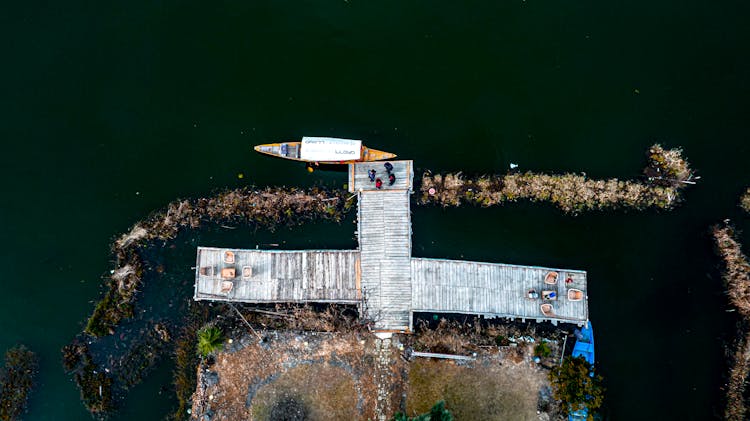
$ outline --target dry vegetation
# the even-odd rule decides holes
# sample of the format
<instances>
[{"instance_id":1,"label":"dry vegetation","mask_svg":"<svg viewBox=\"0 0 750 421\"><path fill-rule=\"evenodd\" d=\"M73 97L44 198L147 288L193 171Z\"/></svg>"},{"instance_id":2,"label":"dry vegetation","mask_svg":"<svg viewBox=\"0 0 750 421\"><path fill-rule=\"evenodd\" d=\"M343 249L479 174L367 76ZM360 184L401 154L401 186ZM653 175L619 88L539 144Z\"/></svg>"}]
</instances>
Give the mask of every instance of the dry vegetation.
<instances>
[{"instance_id":1,"label":"dry vegetation","mask_svg":"<svg viewBox=\"0 0 750 421\"><path fill-rule=\"evenodd\" d=\"M613 179L605 180L592 180L580 175L572 174L552 175L532 173L483 176L472 178L463 177L461 173L437 174L425 173L422 178L420 202L439 204L443 206L459 206L463 201L482 206L491 206L523 199L535 202L550 202L565 212L575 214L585 211L621 208L646 209L651 208L668 209L674 206L678 199L680 190L687 183L691 183L692 173L686 160L682 157L680 149L665 150L659 145L653 145L648 152L648 165L644 171L647 178L645 182Z\"/></svg>"},{"instance_id":2,"label":"dry vegetation","mask_svg":"<svg viewBox=\"0 0 750 421\"><path fill-rule=\"evenodd\" d=\"M518 338L538 338L543 336L549 336L551 341L549 345L552 355L559 355L560 350L556 341L565 334L559 330L547 335L543 335L538 332L536 324L521 325L502 323L473 317L465 322L452 321L442 318L433 329L429 328L423 320L418 322L416 331L409 341L414 350L419 351L464 355L497 347L504 352L506 357L516 360L523 358L525 349L523 340Z\"/></svg>"},{"instance_id":3,"label":"dry vegetation","mask_svg":"<svg viewBox=\"0 0 750 421\"><path fill-rule=\"evenodd\" d=\"M358 317L356 307L335 304L320 306L319 311L309 304L293 304L276 304L271 307L262 307L247 305L239 305L235 306L243 315L244 319L256 326L260 326L264 329L321 332L344 332L367 331L367 326L363 320Z\"/></svg>"},{"instance_id":4,"label":"dry vegetation","mask_svg":"<svg viewBox=\"0 0 750 421\"><path fill-rule=\"evenodd\" d=\"M726 420L735 421L747 420L747 410L744 397L746 389L747 376L750 371L750 333L737 338L734 351L731 357L732 367L730 371L729 380L726 389L726 395L727 405L724 416Z\"/></svg>"},{"instance_id":5,"label":"dry vegetation","mask_svg":"<svg viewBox=\"0 0 750 421\"><path fill-rule=\"evenodd\" d=\"M745 190L745 192L741 195L740 200L740 207L746 212L750 213L750 188L749 188Z\"/></svg>"},{"instance_id":6,"label":"dry vegetation","mask_svg":"<svg viewBox=\"0 0 750 421\"><path fill-rule=\"evenodd\" d=\"M654 144L649 149L647 153L648 161L644 173L649 179L657 184L668 186L679 186L687 182L689 183L692 178L692 172L687 161L682 155L682 148L664 149L660 144Z\"/></svg>"},{"instance_id":7,"label":"dry vegetation","mask_svg":"<svg viewBox=\"0 0 750 421\"><path fill-rule=\"evenodd\" d=\"M725 224L716 226L712 229L718 252L724 263L724 269L723 276L730 302L744 318L750 320L750 264L747 258L742 251L740 243L737 240L733 229L726 221Z\"/></svg>"},{"instance_id":8,"label":"dry vegetation","mask_svg":"<svg viewBox=\"0 0 750 421\"><path fill-rule=\"evenodd\" d=\"M744 397L746 389L748 375L750 370L750 263L744 254L731 226L725 220L725 224L713 227L713 233L716 244L717 250L724 263L723 277L730 302L742 317L734 351L731 354L731 366L727 388L727 405L725 413L725 420L747 420L747 410Z\"/></svg>"}]
</instances>

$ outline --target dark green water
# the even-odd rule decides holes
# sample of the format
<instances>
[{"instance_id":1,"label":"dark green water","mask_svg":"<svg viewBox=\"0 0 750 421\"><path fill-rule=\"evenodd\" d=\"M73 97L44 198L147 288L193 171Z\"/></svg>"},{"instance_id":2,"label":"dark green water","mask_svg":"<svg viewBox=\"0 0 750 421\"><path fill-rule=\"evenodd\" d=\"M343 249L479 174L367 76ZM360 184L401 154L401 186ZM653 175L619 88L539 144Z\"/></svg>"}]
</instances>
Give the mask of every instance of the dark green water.
<instances>
[{"instance_id":1,"label":"dark green water","mask_svg":"<svg viewBox=\"0 0 750 421\"><path fill-rule=\"evenodd\" d=\"M731 328L707 229L713 223L730 216L749 234L750 223L736 210L737 197L750 178L745 166L748 149L748 2L423 2L351 2L131 2L114 5L95 2L19 2L6 6L0 17L0 136L4 153L0 207L1 252L0 350L22 341L40 353L42 367L28 420L86 420L75 386L61 370L59 349L79 331L100 291L99 276L110 268L108 246L114 236L173 198L205 194L218 188L254 182L259 185L343 185L346 174L330 172L307 174L302 166L264 158L250 151L253 144L312 135L363 138L370 145L416 161L418 168L475 172L504 171L510 161L538 171L585 171L590 177L635 177L640 173L645 148L655 141L682 147L703 180L686 194L687 203L672 213L597 213L572 219L547 206L520 204L493 209L413 209L415 255L569 267L589 270L590 315L596 327L598 367L607 380L607 413L611 419L708 419L721 413L720 388L725 367L722 348ZM161 419L174 402L158 389L170 379L166 364L130 394L121 419ZM354 226L346 225L285 232L263 236L263 241L351 248ZM258 237L227 234L225 245L254 247Z\"/></svg>"}]
</instances>

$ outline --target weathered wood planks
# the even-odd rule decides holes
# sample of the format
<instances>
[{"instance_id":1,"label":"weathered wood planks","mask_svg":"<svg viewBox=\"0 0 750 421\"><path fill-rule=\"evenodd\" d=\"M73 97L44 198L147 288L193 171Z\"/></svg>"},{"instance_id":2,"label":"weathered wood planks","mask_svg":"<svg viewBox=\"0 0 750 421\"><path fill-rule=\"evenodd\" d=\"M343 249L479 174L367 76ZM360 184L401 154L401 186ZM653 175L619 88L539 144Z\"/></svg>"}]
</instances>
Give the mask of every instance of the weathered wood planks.
<instances>
[{"instance_id":1,"label":"weathered wood planks","mask_svg":"<svg viewBox=\"0 0 750 421\"><path fill-rule=\"evenodd\" d=\"M412 312L461 313L483 315L487 317L502 317L582 323L588 321L588 309L586 291L586 272L573 270L439 259L411 258ZM575 287L584 293L580 302L567 299L567 290ZM550 317L542 314L540 308L543 303L553 304L554 315ZM558 275L556 284L545 284L545 277L551 272L556 272ZM557 295L554 300L543 299L543 291L552 291ZM540 296L535 299L529 298L528 291L533 290Z\"/></svg>"},{"instance_id":2,"label":"weathered wood planks","mask_svg":"<svg viewBox=\"0 0 750 421\"><path fill-rule=\"evenodd\" d=\"M407 160L399 160L395 161L384 161L362 162L349 165L349 177L348 188L350 192L365 191L409 190L413 190L413 161ZM383 187L379 190L376 188L375 183L370 181L368 174L370 170L376 170L376 177L383 181ZM388 180L388 175L384 166L385 162L389 162L393 167L392 172L396 178L394 184L390 186Z\"/></svg>"},{"instance_id":3,"label":"weathered wood planks","mask_svg":"<svg viewBox=\"0 0 750 421\"><path fill-rule=\"evenodd\" d=\"M229 249L198 247L196 274L195 299L253 302L331 302L354 303L358 302L359 293L357 283L359 252L344 250L324 250L290 251ZM234 278L221 278L221 269L234 266L236 274ZM229 293L222 293L222 284L226 280L234 285ZM235 263L226 263L224 257L227 251L234 252ZM201 275L201 268L211 267L212 276ZM243 276L244 268L251 267L252 274L248 277Z\"/></svg>"}]
</instances>

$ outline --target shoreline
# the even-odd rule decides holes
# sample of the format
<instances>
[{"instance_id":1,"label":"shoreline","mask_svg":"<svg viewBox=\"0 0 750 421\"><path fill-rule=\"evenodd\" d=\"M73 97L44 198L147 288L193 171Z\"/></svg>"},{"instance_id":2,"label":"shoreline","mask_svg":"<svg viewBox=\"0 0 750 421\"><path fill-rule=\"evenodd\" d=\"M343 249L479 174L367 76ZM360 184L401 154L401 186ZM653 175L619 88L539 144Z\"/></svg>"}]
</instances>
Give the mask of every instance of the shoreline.
<instances>
[{"instance_id":1,"label":"shoreline","mask_svg":"<svg viewBox=\"0 0 750 421\"><path fill-rule=\"evenodd\" d=\"M495 416L506 417L510 414L526 419L556 419L560 417L560 407L552 398L547 371L558 361L563 336L547 337L551 330L536 333L533 325L520 326L516 324L474 318L466 322L440 320L436 330L423 326L413 335L394 335L387 339L380 339L360 329L340 329L325 332L287 329L262 331L260 338L241 329L229 334L225 350L216 354L214 363L201 365L190 419L202 419L207 415L214 421L242 418L267 419L274 409L289 404L287 399L293 399L316 420L322 410L337 414L347 413L347 419L389 419L397 412L412 414L430 410L438 395L447 394L447 407L455 414L470 418L483 409L477 407L477 395L487 394L481 405ZM454 351L468 355L468 361L453 361L409 356L412 350L450 351L454 344L461 344ZM540 343L551 346L550 354L538 364L533 361ZM511 341L497 342L498 332L504 332ZM353 402L338 396L345 391L349 397L358 396ZM484 384L483 391L474 388L480 383ZM551 329L561 335L560 329ZM257 314L261 318L271 316Z\"/></svg>"}]
</instances>

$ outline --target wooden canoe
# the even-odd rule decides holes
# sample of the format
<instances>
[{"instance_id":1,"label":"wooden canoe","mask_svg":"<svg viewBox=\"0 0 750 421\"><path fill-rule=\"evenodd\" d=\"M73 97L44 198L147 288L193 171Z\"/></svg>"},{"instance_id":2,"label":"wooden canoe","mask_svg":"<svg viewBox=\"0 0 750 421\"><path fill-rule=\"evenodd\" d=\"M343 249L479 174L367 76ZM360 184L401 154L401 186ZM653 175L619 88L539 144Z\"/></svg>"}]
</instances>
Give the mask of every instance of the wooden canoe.
<instances>
[{"instance_id":1,"label":"wooden canoe","mask_svg":"<svg viewBox=\"0 0 750 421\"><path fill-rule=\"evenodd\" d=\"M325 154L321 155L322 159L313 159L306 157L303 148L306 146L301 142L283 142L258 145L254 147L257 152L275 157L304 162L327 164L347 164L359 162L387 160L395 158L396 154L391 153L369 148L363 145L358 146L356 153L350 149L344 148L344 151L353 155L352 158L331 159L333 156L325 157ZM347 139L331 139L344 141Z\"/></svg>"}]
</instances>

